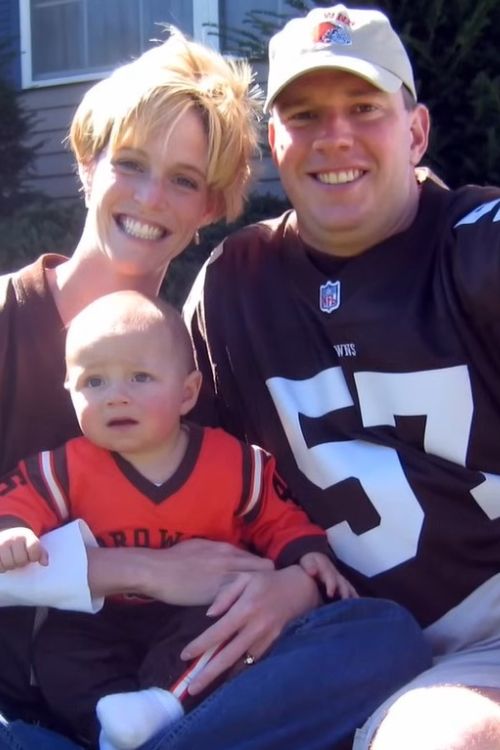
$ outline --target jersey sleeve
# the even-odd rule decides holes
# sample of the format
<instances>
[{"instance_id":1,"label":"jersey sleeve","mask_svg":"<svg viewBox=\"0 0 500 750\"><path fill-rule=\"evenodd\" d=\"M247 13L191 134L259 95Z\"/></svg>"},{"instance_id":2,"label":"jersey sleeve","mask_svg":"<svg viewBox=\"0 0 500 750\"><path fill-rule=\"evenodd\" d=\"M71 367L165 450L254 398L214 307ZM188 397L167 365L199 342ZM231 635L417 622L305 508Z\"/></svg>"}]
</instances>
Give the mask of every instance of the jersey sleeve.
<instances>
[{"instance_id":1,"label":"jersey sleeve","mask_svg":"<svg viewBox=\"0 0 500 750\"><path fill-rule=\"evenodd\" d=\"M239 515L242 522L242 536L244 543L256 549L261 555L271 558L279 568L297 563L304 554L315 551L331 556L331 550L324 530L312 523L306 514L292 500L287 486L276 471L274 458L257 446L243 446L247 453L245 460L251 463L249 490L245 506L239 509Z\"/></svg>"},{"instance_id":2,"label":"jersey sleeve","mask_svg":"<svg viewBox=\"0 0 500 750\"><path fill-rule=\"evenodd\" d=\"M15 469L3 476L0 482L0 523L5 528L7 523L11 528L18 523L29 527L38 536L51 530L68 520L68 512L64 492L60 481L61 469L55 468L61 457L65 466L65 457L64 448L56 451L46 451L35 455L19 463Z\"/></svg>"}]
</instances>

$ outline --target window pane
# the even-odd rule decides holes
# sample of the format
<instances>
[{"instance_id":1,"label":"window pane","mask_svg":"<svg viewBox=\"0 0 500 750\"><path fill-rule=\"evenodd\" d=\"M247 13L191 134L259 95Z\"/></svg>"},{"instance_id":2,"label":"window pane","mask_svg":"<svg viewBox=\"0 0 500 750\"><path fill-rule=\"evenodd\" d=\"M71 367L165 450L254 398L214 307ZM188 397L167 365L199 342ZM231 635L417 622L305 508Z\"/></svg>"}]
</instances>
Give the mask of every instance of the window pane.
<instances>
[{"instance_id":1,"label":"window pane","mask_svg":"<svg viewBox=\"0 0 500 750\"><path fill-rule=\"evenodd\" d=\"M141 50L140 24L139 5L138 0L87 0L88 38L88 63L89 69L101 69L113 66L121 62L125 62L138 55Z\"/></svg>"},{"instance_id":2,"label":"window pane","mask_svg":"<svg viewBox=\"0 0 500 750\"><path fill-rule=\"evenodd\" d=\"M151 45L151 40L165 39L161 24L174 24L190 36L193 31L193 5L191 0L30 0L32 39L32 69L33 81L105 71L138 55Z\"/></svg>"},{"instance_id":3,"label":"window pane","mask_svg":"<svg viewBox=\"0 0 500 750\"><path fill-rule=\"evenodd\" d=\"M80 31L83 26L83 8L81 0L63 0L59 2L52 2L45 0L31 0L31 27L33 80L41 80L55 76L62 70L71 72L81 69L84 64L84 51L83 40ZM51 40L49 45L46 40Z\"/></svg>"}]
</instances>

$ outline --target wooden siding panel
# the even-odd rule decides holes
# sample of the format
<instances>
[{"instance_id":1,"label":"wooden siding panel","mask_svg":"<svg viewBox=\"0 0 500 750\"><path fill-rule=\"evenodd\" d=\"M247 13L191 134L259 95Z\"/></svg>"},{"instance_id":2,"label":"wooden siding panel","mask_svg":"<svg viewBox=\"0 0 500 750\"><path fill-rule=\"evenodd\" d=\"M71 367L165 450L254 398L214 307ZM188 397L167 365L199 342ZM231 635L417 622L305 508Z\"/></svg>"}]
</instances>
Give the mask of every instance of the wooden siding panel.
<instances>
[{"instance_id":1,"label":"wooden siding panel","mask_svg":"<svg viewBox=\"0 0 500 750\"><path fill-rule=\"evenodd\" d=\"M43 154L65 152L70 153L69 146L66 145L67 131L66 127L63 129L57 129L41 131L31 134L27 141L28 145L36 147L38 155Z\"/></svg>"},{"instance_id":2,"label":"wooden siding panel","mask_svg":"<svg viewBox=\"0 0 500 750\"><path fill-rule=\"evenodd\" d=\"M75 175L49 175L42 178L33 180L32 185L33 189L39 190L51 198L58 201L74 201L80 197L79 188L79 183Z\"/></svg>"},{"instance_id":3,"label":"wooden siding panel","mask_svg":"<svg viewBox=\"0 0 500 750\"><path fill-rule=\"evenodd\" d=\"M32 177L29 182L30 186L56 199L76 198L79 194L80 184L77 177L73 157L68 147L64 144L74 112L82 97L91 84L87 82L77 84L25 90L22 95L23 106L33 115L33 120L29 142L37 145L37 152Z\"/></svg>"}]
</instances>

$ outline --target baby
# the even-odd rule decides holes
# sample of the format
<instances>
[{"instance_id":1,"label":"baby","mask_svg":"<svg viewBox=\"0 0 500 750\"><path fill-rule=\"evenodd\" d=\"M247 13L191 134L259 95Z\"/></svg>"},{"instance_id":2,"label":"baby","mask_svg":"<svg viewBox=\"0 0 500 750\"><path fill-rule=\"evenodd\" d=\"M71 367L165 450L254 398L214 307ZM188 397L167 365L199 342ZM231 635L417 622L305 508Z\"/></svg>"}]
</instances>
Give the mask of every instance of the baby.
<instances>
[{"instance_id":1,"label":"baby","mask_svg":"<svg viewBox=\"0 0 500 750\"><path fill-rule=\"evenodd\" d=\"M3 482L11 488L3 495L0 513L0 573L32 563L50 564L39 535L78 517L86 522L102 546L129 546L166 547L188 538L201 537L251 547L280 567L297 564L321 582L328 596L355 597L354 589L333 565L325 531L310 522L304 512L288 499L288 490L275 471L274 459L260 448L243 444L222 430L196 426L182 420L197 401L202 375L195 369L190 338L179 313L165 302L127 290L99 298L76 316L68 327L66 345L67 386L83 435L58 448L26 459ZM175 606L131 596L110 598L97 615L51 610L37 637L35 667L40 687L51 708L79 739L100 744L101 750L138 747L168 723L179 718L194 699L188 692L189 678L213 656L212 652L188 667L180 659L181 648L210 624L205 608Z\"/></svg>"}]
</instances>

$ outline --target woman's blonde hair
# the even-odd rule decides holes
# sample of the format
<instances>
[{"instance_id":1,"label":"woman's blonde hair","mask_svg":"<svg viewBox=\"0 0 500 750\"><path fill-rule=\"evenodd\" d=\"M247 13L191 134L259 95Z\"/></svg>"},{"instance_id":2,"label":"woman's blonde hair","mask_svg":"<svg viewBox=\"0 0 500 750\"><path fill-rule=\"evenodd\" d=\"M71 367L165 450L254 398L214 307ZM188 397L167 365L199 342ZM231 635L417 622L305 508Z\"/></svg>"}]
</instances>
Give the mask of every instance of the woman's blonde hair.
<instances>
[{"instance_id":1,"label":"woman's blonde hair","mask_svg":"<svg viewBox=\"0 0 500 750\"><path fill-rule=\"evenodd\" d=\"M261 108L260 91L254 84L251 69L247 62L225 58L214 50L187 39L176 29L170 28L170 36L167 41L149 50L132 62L119 68L88 91L77 109L70 128L69 141L78 163L84 165L92 163L107 146L113 152L125 142L129 145L142 143L160 130L168 134L182 115L190 109L198 112L206 133L208 144L207 184L217 208L215 218L225 217L229 222L241 213L245 192L250 176L250 163L257 150L259 113Z\"/></svg>"}]
</instances>

